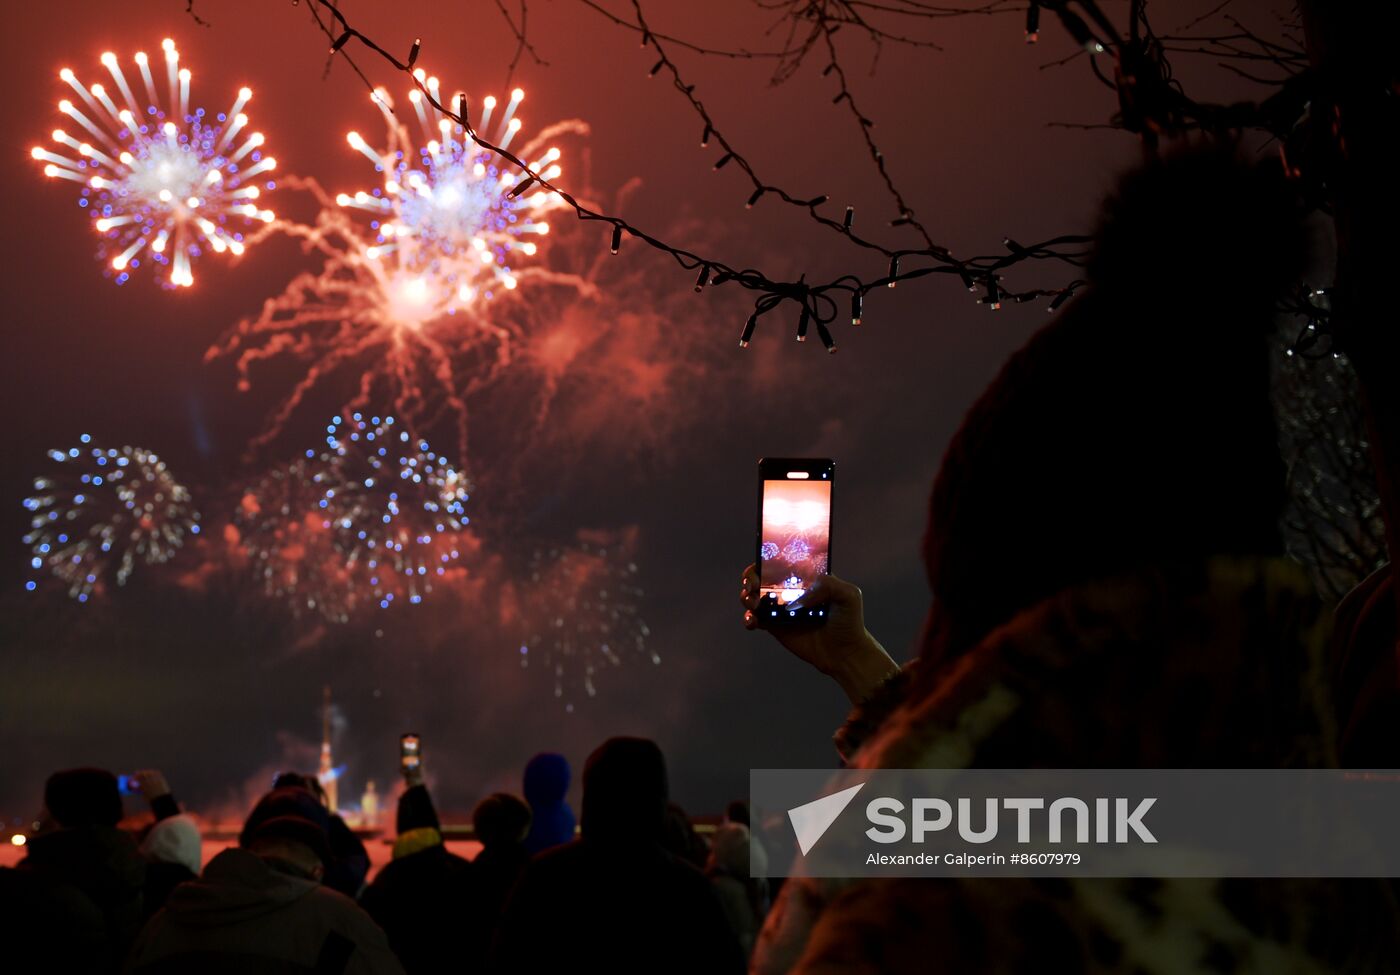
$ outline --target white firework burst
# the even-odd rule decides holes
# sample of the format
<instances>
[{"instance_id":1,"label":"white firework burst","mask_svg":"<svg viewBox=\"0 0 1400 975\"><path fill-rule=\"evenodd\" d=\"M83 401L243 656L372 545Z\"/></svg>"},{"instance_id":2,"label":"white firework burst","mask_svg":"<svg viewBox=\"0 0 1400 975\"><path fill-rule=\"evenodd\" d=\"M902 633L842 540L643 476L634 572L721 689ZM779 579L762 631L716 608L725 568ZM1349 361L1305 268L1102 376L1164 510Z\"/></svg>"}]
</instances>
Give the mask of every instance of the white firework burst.
<instances>
[{"instance_id":1,"label":"white firework burst","mask_svg":"<svg viewBox=\"0 0 1400 975\"><path fill-rule=\"evenodd\" d=\"M193 285L192 263L208 250L241 255L247 242L243 230L275 219L272 211L259 206L262 193L276 185L265 175L276 168L276 159L263 153L264 136L258 132L249 132L245 109L253 94L244 86L229 109L212 117L190 105L191 71L181 67L173 40L163 41L167 106L163 107L149 59L143 51L135 55L143 96L139 98L112 51L100 56L117 90L110 92L101 84L85 85L66 67L59 75L82 101L61 100L57 108L83 131L74 134L59 128L52 133L58 152L35 146L31 157L44 163L44 174L82 185L79 204L90 212L94 229L102 238L101 254L120 285L147 259L169 270L162 282L171 288Z\"/></svg>"},{"instance_id":2,"label":"white firework burst","mask_svg":"<svg viewBox=\"0 0 1400 975\"><path fill-rule=\"evenodd\" d=\"M552 191L515 192L521 176L497 164L492 155L475 144L461 126L443 114L416 87L408 97L423 133L419 141L393 113L391 96L379 88L373 97L384 116L388 132L388 148L376 150L357 131L347 134L348 144L369 159L382 175L382 186L335 197L338 205L370 213L376 242L367 250L370 259L389 261L390 275L421 282L423 274L440 283L445 302L438 313L468 308L503 291L515 290L520 280L519 262L535 256L550 227L543 217L562 203ZM523 126L516 112L525 94L517 87L498 117L495 97L484 98L475 127L502 148L509 148ZM551 181L561 175L560 149L542 144L557 133L580 130L578 123L565 123L551 128L520 151L533 170ZM440 104L439 82L419 70L416 77Z\"/></svg>"},{"instance_id":3,"label":"white firework burst","mask_svg":"<svg viewBox=\"0 0 1400 975\"><path fill-rule=\"evenodd\" d=\"M279 220L276 226L325 259L317 270L300 273L280 294L267 299L258 315L241 321L205 358L235 355L240 388L250 388L259 365L280 357L298 360L306 369L272 414L255 444L262 445L277 436L310 391L334 374L353 373L359 376L359 392L346 406L359 411L392 410L399 419L420 429L431 429L445 416L456 420L458 456L467 455L468 398L516 368L526 338L519 327L524 301L534 284L550 284L586 297L598 289L579 275L547 267L540 259L550 228L544 217L561 203L554 191L515 192L515 178L415 89L409 99L423 131L420 140L391 112L389 95L380 88L372 94L388 125L387 145L376 149L354 131L347 138L382 174L381 184L368 191L330 195L315 181L286 177L288 187L307 189L321 205L312 226ZM553 124L518 152L550 180L560 176L558 148L544 148L555 136L587 134L587 126L577 119ZM484 99L476 119L479 132L499 131L496 144L511 146L522 127L515 113L524 95L517 90L498 114L495 99ZM422 85L438 99L438 81L420 73Z\"/></svg>"}]
</instances>

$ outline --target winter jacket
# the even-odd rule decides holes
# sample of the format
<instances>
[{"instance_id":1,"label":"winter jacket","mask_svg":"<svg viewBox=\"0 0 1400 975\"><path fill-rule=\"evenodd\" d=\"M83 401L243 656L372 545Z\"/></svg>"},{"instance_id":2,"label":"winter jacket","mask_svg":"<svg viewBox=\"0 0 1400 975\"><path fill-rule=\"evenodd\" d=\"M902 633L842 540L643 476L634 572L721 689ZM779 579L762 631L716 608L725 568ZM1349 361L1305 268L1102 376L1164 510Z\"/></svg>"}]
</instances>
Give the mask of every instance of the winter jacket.
<instances>
[{"instance_id":1,"label":"winter jacket","mask_svg":"<svg viewBox=\"0 0 1400 975\"><path fill-rule=\"evenodd\" d=\"M72 885L54 880L32 871L18 868L2 868L0 872L0 943L4 944L4 971L10 972L97 973L117 971L121 956L109 939L105 918L92 899Z\"/></svg>"},{"instance_id":2,"label":"winter jacket","mask_svg":"<svg viewBox=\"0 0 1400 975\"><path fill-rule=\"evenodd\" d=\"M182 864L155 861L147 864L143 903L143 920L148 920L164 906L172 893L180 884L197 879L198 874L192 872Z\"/></svg>"},{"instance_id":3,"label":"winter jacket","mask_svg":"<svg viewBox=\"0 0 1400 975\"><path fill-rule=\"evenodd\" d=\"M488 946L509 895L525 870L530 858L521 845L504 843L497 845L484 847L471 862L475 875L473 887L476 893L476 909L479 913L481 928L485 932Z\"/></svg>"},{"instance_id":4,"label":"winter jacket","mask_svg":"<svg viewBox=\"0 0 1400 975\"><path fill-rule=\"evenodd\" d=\"M177 886L162 910L143 929L126 967L132 975L197 972L212 975L272 975L338 972L347 975L399 975L403 971L380 928L348 898L316 882L279 871L252 853L236 848L222 852L208 863L201 878Z\"/></svg>"},{"instance_id":5,"label":"winter jacket","mask_svg":"<svg viewBox=\"0 0 1400 975\"><path fill-rule=\"evenodd\" d=\"M396 859L383 867L361 897L361 906L384 931L393 950L410 975L474 968L471 959L484 959L490 933L476 930L472 937L464 937L464 931L478 929L479 923L474 907L473 864L447 851L440 843Z\"/></svg>"},{"instance_id":6,"label":"winter jacket","mask_svg":"<svg viewBox=\"0 0 1400 975\"><path fill-rule=\"evenodd\" d=\"M66 885L87 898L101 917L102 933L110 960L108 969L117 968L140 928L143 918L143 894L146 866L133 839L124 831L107 825L60 830L33 838L27 845L27 854L17 870L30 872L53 885Z\"/></svg>"},{"instance_id":7,"label":"winter jacket","mask_svg":"<svg viewBox=\"0 0 1400 975\"><path fill-rule=\"evenodd\" d=\"M1338 711L1339 751L1343 768L1397 768L1396 754L1400 746L1400 663L1397 659L1397 614L1392 567L1388 564L1367 577L1341 601L1336 610L1337 624L1329 654L1329 667Z\"/></svg>"},{"instance_id":8,"label":"winter jacket","mask_svg":"<svg viewBox=\"0 0 1400 975\"><path fill-rule=\"evenodd\" d=\"M852 765L861 768L1265 768L1329 766L1333 739L1321 654L1331 628L1299 565L1282 559L1217 558L1202 565L1150 568L1072 587L1025 610L934 674L902 675L858 710L838 736ZM1383 880L1025 879L967 877L959 879L789 879L760 934L753 970L761 974L1059 971L1155 973L1400 971L1396 909Z\"/></svg>"},{"instance_id":9,"label":"winter jacket","mask_svg":"<svg viewBox=\"0 0 1400 975\"><path fill-rule=\"evenodd\" d=\"M507 904L496 934L492 971L506 973L607 972L617 975L664 973L668 975L721 975L744 972L744 959L712 888L699 870L664 851L657 843L616 844L584 838L535 856Z\"/></svg>"}]
</instances>

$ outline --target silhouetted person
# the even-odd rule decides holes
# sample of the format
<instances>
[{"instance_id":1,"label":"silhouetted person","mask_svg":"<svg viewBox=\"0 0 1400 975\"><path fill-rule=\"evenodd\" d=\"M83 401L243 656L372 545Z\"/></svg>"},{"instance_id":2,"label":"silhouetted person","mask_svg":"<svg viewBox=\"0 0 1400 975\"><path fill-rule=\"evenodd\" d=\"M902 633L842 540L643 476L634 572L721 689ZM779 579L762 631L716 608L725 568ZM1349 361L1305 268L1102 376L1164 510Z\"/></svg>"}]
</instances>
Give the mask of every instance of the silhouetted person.
<instances>
[{"instance_id":1,"label":"silhouetted person","mask_svg":"<svg viewBox=\"0 0 1400 975\"><path fill-rule=\"evenodd\" d=\"M674 802L668 802L662 836L662 846L670 853L700 870L705 869L709 856L709 847L695 829L689 816L681 806Z\"/></svg>"},{"instance_id":2,"label":"silhouetted person","mask_svg":"<svg viewBox=\"0 0 1400 975\"><path fill-rule=\"evenodd\" d=\"M1128 176L1106 204L1082 294L1017 352L969 411L945 456L933 489L924 552L933 601L917 661L900 672L864 627L861 592L850 583L827 576L816 585L830 606L826 626L775 635L794 653L841 681L855 707L837 738L843 758L861 768L1267 768L1335 766L1320 675L1328 621L1302 567L1284 557L1279 525L1286 488L1270 400L1269 338L1278 304L1299 279L1306 243L1299 202L1277 166L1245 162L1233 146L1208 146L1154 160ZM932 958L948 970L1400 971L1396 905L1382 881L1079 879L1061 884L1013 878L831 880L794 876L771 911L755 952L755 972L909 973L927 971ZM751 613L756 588L746 572L745 604Z\"/></svg>"},{"instance_id":3,"label":"silhouetted person","mask_svg":"<svg viewBox=\"0 0 1400 975\"><path fill-rule=\"evenodd\" d=\"M13 870L0 871L0 932L5 951L0 966L18 971L115 971L140 928L146 865L130 836L116 827L123 813L117 778L105 770L82 768L53 774L45 786L45 819L51 825L29 839L24 860Z\"/></svg>"},{"instance_id":4,"label":"silhouetted person","mask_svg":"<svg viewBox=\"0 0 1400 975\"><path fill-rule=\"evenodd\" d=\"M147 919L162 907L175 887L198 876L202 865L201 838L198 828L190 816L182 814L157 820L147 832L138 849L146 861L146 880L144 890L144 915Z\"/></svg>"},{"instance_id":5,"label":"silhouetted person","mask_svg":"<svg viewBox=\"0 0 1400 975\"><path fill-rule=\"evenodd\" d=\"M262 811L275 806L277 813L245 827L238 848L225 850L210 861L200 878L177 886L163 909L145 926L126 968L133 975L185 975L190 972L223 975L316 975L331 972L353 975L396 975L403 971L383 933L354 902L320 883L325 864L331 855L324 826L325 808L305 789L276 789L258 805Z\"/></svg>"},{"instance_id":6,"label":"silhouetted person","mask_svg":"<svg viewBox=\"0 0 1400 975\"><path fill-rule=\"evenodd\" d=\"M281 790L291 788L301 789L315 797L325 810L323 824L329 841L330 858L326 865L323 884L352 898L358 897L363 888L370 866L369 856L363 844L339 815L325 808L325 794L316 777L293 772L283 772L275 779L273 792L269 796L280 794ZM255 807L248 820L248 826L253 826L271 812Z\"/></svg>"},{"instance_id":7,"label":"silhouetted person","mask_svg":"<svg viewBox=\"0 0 1400 975\"><path fill-rule=\"evenodd\" d=\"M122 819L122 797L115 776L103 769L73 769L50 776L43 790L43 803L62 830L33 838L20 865L72 885L92 899L105 920L109 940L120 959L141 926L141 897L146 880L146 867L131 836L117 826Z\"/></svg>"},{"instance_id":8,"label":"silhouetted person","mask_svg":"<svg viewBox=\"0 0 1400 975\"><path fill-rule=\"evenodd\" d=\"M385 932L394 951L410 974L472 969L471 961L483 959L486 949L467 934L474 922L474 868L469 862L445 849L439 821L425 785L418 783L407 788L399 799L397 814L397 837L391 862L381 869L360 899L363 907Z\"/></svg>"},{"instance_id":9,"label":"silhouetted person","mask_svg":"<svg viewBox=\"0 0 1400 975\"><path fill-rule=\"evenodd\" d=\"M768 865L764 849L751 839L748 827L732 821L723 823L715 832L705 872L714 888L733 931L746 956L751 952L766 912L767 893L766 876Z\"/></svg>"},{"instance_id":10,"label":"silhouetted person","mask_svg":"<svg viewBox=\"0 0 1400 975\"><path fill-rule=\"evenodd\" d=\"M8 972L113 972L119 964L119 951L109 940L106 920L94 901L75 886L21 867L0 868L0 938L5 946L3 967Z\"/></svg>"},{"instance_id":11,"label":"silhouetted person","mask_svg":"<svg viewBox=\"0 0 1400 975\"><path fill-rule=\"evenodd\" d=\"M148 802L155 820L141 839L139 849L147 864L143 906L144 918L149 918L164 905L171 891L180 883L197 878L202 865L202 838L193 817L183 814L163 774L156 770L140 770L133 774L140 793Z\"/></svg>"},{"instance_id":12,"label":"silhouetted person","mask_svg":"<svg viewBox=\"0 0 1400 975\"><path fill-rule=\"evenodd\" d=\"M534 857L509 900L496 936L493 967L499 972L658 972L715 975L744 971L744 957L710 885L699 871L666 852L660 844L669 791L664 758L654 741L616 737L604 743L589 758L584 770L581 838Z\"/></svg>"},{"instance_id":13,"label":"silhouetted person","mask_svg":"<svg viewBox=\"0 0 1400 975\"><path fill-rule=\"evenodd\" d=\"M529 831L531 820L530 809L521 799L506 793L494 793L478 803L473 812L473 828L482 849L471 862L475 872L474 885L477 892L476 915L487 948L508 896L526 867L530 857L524 846L524 839Z\"/></svg>"},{"instance_id":14,"label":"silhouetted person","mask_svg":"<svg viewBox=\"0 0 1400 975\"><path fill-rule=\"evenodd\" d=\"M539 753L526 764L523 777L523 793L532 815L530 831L525 841L525 847L532 854L574 840L576 822L573 812L565 800L570 783L571 774L568 762L563 755L552 753Z\"/></svg>"}]
</instances>

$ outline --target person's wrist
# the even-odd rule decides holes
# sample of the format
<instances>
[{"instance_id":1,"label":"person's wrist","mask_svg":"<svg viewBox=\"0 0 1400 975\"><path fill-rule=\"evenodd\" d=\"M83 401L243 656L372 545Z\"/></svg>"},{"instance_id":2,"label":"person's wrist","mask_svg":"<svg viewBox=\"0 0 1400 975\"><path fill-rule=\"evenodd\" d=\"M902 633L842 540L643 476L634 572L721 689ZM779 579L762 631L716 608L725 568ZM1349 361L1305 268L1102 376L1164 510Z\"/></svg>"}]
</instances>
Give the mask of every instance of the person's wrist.
<instances>
[{"instance_id":1,"label":"person's wrist","mask_svg":"<svg viewBox=\"0 0 1400 975\"><path fill-rule=\"evenodd\" d=\"M887 681L898 673L900 668L875 638L866 629L858 641L832 663L827 672L842 688L853 705L859 705L869 698Z\"/></svg>"}]
</instances>

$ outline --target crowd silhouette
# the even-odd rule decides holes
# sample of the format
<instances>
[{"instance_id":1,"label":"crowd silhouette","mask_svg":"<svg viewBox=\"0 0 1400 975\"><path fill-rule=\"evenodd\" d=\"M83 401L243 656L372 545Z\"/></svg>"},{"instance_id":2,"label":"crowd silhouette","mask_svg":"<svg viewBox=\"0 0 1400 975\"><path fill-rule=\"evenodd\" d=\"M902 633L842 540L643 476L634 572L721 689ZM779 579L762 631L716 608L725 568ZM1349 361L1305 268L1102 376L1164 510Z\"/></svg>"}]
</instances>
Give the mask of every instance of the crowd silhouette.
<instances>
[{"instance_id":1,"label":"crowd silhouette","mask_svg":"<svg viewBox=\"0 0 1400 975\"><path fill-rule=\"evenodd\" d=\"M202 865L200 828L179 806L160 772L136 774L152 818L139 834L128 828L117 777L104 769L82 768L57 772L46 783L43 818L18 866L0 871L0 914L18 971L173 973L406 973L555 970L741 972L765 905L749 875L749 835L743 823L725 821L712 851L670 797L665 760L655 742L619 737L601 744L584 765L581 830L564 799L569 777L568 761L556 753L533 758L523 781L536 806L508 793L493 793L479 803L471 816L480 851L470 861L449 850L420 766L408 775L398 803L391 861L369 879L370 859L360 838L330 808L315 776L284 772L250 810L236 842ZM531 829L539 812L549 829ZM532 856L526 843L533 835L540 851ZM730 813L747 818L741 802Z\"/></svg>"}]
</instances>

